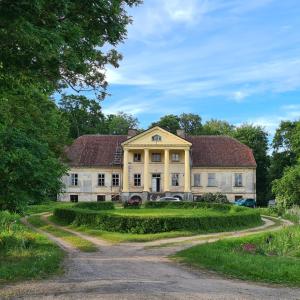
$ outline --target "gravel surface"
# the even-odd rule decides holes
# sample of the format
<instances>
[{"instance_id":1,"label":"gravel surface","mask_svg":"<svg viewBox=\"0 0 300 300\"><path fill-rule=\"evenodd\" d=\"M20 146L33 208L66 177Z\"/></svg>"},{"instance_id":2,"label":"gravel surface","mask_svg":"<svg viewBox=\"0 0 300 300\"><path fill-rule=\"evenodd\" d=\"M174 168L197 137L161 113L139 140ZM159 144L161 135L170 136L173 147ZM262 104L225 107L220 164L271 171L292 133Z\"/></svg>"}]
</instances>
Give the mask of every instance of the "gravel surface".
<instances>
[{"instance_id":1,"label":"gravel surface","mask_svg":"<svg viewBox=\"0 0 300 300\"><path fill-rule=\"evenodd\" d=\"M185 242L166 247L144 247L150 245L154 246L153 242L147 243L130 243L114 245L110 245L106 242L99 240L99 251L92 253L83 253L75 250L63 243L59 243L68 253L65 263L65 275L42 281L31 281L0 287L0 299L102 299L128 299L132 300L139 299L300 299L300 289L253 283L232 279L227 279L208 271L191 269L171 261L166 256L191 245ZM244 235L247 231L234 233Z\"/></svg>"}]
</instances>

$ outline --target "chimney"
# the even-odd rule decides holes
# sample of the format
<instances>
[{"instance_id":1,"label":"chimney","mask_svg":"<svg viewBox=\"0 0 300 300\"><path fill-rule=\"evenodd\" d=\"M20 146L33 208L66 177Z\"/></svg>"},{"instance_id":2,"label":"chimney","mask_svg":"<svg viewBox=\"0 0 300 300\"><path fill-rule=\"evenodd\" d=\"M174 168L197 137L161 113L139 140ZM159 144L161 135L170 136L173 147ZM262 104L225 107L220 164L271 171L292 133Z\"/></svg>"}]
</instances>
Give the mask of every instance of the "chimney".
<instances>
[{"instance_id":1,"label":"chimney","mask_svg":"<svg viewBox=\"0 0 300 300\"><path fill-rule=\"evenodd\" d=\"M184 138L186 137L185 132L185 130L183 129L177 129L176 133L177 135L178 136Z\"/></svg>"},{"instance_id":2,"label":"chimney","mask_svg":"<svg viewBox=\"0 0 300 300\"><path fill-rule=\"evenodd\" d=\"M128 129L128 138L130 138L138 134L138 133L137 129L130 129L132 128Z\"/></svg>"}]
</instances>

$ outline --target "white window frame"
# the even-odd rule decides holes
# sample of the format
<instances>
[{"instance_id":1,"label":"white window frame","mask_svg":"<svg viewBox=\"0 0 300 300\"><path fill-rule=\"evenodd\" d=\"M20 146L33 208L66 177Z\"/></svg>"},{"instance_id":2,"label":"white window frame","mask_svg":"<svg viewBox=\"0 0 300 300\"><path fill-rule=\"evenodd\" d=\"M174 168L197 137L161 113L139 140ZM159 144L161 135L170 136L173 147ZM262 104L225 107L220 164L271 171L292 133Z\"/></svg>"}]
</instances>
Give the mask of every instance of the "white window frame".
<instances>
[{"instance_id":1,"label":"white window frame","mask_svg":"<svg viewBox=\"0 0 300 300\"><path fill-rule=\"evenodd\" d=\"M71 186L78 186L78 173L72 173L70 174L71 178Z\"/></svg>"},{"instance_id":2,"label":"white window frame","mask_svg":"<svg viewBox=\"0 0 300 300\"><path fill-rule=\"evenodd\" d=\"M141 174L140 173L136 173L135 175L134 173L134 186L136 187L140 187L141 185Z\"/></svg>"},{"instance_id":3,"label":"white window frame","mask_svg":"<svg viewBox=\"0 0 300 300\"><path fill-rule=\"evenodd\" d=\"M241 173L234 173L234 187L243 187L243 174Z\"/></svg>"},{"instance_id":4,"label":"white window frame","mask_svg":"<svg viewBox=\"0 0 300 300\"><path fill-rule=\"evenodd\" d=\"M179 162L180 160L180 154L178 153L173 153L172 152L171 157L172 162Z\"/></svg>"},{"instance_id":5,"label":"white window frame","mask_svg":"<svg viewBox=\"0 0 300 300\"><path fill-rule=\"evenodd\" d=\"M99 173L98 176L98 186L105 186L105 173Z\"/></svg>"},{"instance_id":6,"label":"white window frame","mask_svg":"<svg viewBox=\"0 0 300 300\"><path fill-rule=\"evenodd\" d=\"M119 187L120 185L120 174L118 173L113 173L112 176L112 187Z\"/></svg>"},{"instance_id":7,"label":"white window frame","mask_svg":"<svg viewBox=\"0 0 300 300\"><path fill-rule=\"evenodd\" d=\"M208 173L207 179L208 178L207 186L210 187L217 187L217 184L216 173Z\"/></svg>"},{"instance_id":8,"label":"white window frame","mask_svg":"<svg viewBox=\"0 0 300 300\"><path fill-rule=\"evenodd\" d=\"M172 180L172 186L179 186L179 173L172 173L171 182Z\"/></svg>"},{"instance_id":9,"label":"white window frame","mask_svg":"<svg viewBox=\"0 0 300 300\"><path fill-rule=\"evenodd\" d=\"M141 153L134 153L133 157L133 161L136 162L141 162Z\"/></svg>"},{"instance_id":10,"label":"white window frame","mask_svg":"<svg viewBox=\"0 0 300 300\"><path fill-rule=\"evenodd\" d=\"M152 153L151 157L151 161L154 162L161 162L161 153L157 153L156 151L156 153ZM154 159L154 157L159 157L159 160Z\"/></svg>"},{"instance_id":11,"label":"white window frame","mask_svg":"<svg viewBox=\"0 0 300 300\"><path fill-rule=\"evenodd\" d=\"M157 141L161 141L161 136L156 134L157 135L152 136L152 141L159 142Z\"/></svg>"},{"instance_id":12,"label":"white window frame","mask_svg":"<svg viewBox=\"0 0 300 300\"><path fill-rule=\"evenodd\" d=\"M201 174L199 173L194 173L193 176L193 186L196 187L201 187ZM195 178L198 177L197 179Z\"/></svg>"}]
</instances>

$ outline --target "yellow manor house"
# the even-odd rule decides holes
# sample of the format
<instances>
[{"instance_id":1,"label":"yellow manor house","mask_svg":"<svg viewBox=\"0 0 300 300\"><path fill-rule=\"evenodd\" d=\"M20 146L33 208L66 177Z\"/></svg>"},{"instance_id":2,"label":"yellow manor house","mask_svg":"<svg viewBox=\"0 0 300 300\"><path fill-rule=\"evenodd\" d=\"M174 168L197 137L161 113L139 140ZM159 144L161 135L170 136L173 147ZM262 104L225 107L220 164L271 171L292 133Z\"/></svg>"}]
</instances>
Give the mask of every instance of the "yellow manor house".
<instances>
[{"instance_id":1,"label":"yellow manor house","mask_svg":"<svg viewBox=\"0 0 300 300\"><path fill-rule=\"evenodd\" d=\"M129 130L128 135L85 135L76 139L66 151L66 155L69 162L70 169L69 174L62 178L66 188L57 198L62 201L125 201L133 197L143 200L155 200L164 196L175 196L183 200L194 200L205 193L213 193L220 192L226 195L230 202L242 197L256 199L256 163L251 149L233 138L222 136L186 136L183 130L178 130L176 135L169 132L159 127L153 127L139 134L134 130Z\"/></svg>"}]
</instances>

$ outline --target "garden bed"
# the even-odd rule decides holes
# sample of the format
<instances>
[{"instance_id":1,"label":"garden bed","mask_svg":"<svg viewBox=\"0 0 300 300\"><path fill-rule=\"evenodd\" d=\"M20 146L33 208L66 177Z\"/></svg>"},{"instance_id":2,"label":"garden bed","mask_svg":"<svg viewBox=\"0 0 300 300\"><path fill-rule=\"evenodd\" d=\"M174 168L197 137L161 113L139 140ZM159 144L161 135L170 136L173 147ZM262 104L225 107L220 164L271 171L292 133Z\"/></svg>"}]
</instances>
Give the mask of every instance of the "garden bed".
<instances>
[{"instance_id":1,"label":"garden bed","mask_svg":"<svg viewBox=\"0 0 300 300\"><path fill-rule=\"evenodd\" d=\"M101 211L88 209L74 208L58 208L54 210L54 215L57 220L63 221L67 224L74 224L78 226L87 226L101 230L106 231L129 233L136 233L140 234L176 231L205 232L209 232L226 231L246 227L258 226L262 223L259 213L252 209L230 206L225 209L206 208L190 209L172 209L168 208L142 209L122 209Z\"/></svg>"}]
</instances>

